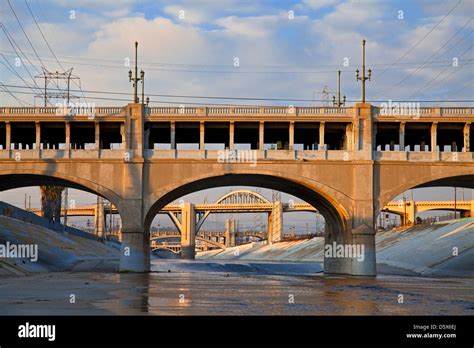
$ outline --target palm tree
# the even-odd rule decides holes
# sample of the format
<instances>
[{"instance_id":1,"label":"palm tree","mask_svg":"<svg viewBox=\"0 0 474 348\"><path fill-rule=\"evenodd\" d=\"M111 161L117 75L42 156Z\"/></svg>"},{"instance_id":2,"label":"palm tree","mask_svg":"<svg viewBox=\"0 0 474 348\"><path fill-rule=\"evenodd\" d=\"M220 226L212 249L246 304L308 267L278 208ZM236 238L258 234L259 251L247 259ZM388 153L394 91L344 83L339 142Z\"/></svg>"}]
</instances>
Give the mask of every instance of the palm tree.
<instances>
[{"instance_id":1,"label":"palm tree","mask_svg":"<svg viewBox=\"0 0 474 348\"><path fill-rule=\"evenodd\" d=\"M43 217L44 217L50 221L54 221L56 223L60 223L61 211L61 204L62 192L64 189L64 187L58 186L40 186L41 198L41 205Z\"/></svg>"}]
</instances>

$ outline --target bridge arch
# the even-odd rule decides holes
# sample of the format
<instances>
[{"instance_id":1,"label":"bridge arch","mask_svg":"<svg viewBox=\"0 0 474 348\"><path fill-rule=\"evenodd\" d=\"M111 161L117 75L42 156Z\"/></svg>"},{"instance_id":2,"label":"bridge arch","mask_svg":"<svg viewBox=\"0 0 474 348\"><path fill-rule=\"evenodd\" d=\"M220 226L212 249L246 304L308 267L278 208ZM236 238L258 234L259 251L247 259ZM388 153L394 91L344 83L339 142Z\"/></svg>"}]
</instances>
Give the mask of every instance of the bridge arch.
<instances>
[{"instance_id":1,"label":"bridge arch","mask_svg":"<svg viewBox=\"0 0 474 348\"><path fill-rule=\"evenodd\" d=\"M264 203L271 204L271 202L258 193L250 190L241 189L243 190L235 190L231 192L225 194L217 199L214 204L239 203ZM196 233L198 232L211 212L207 210L199 221L196 226Z\"/></svg>"},{"instance_id":2,"label":"bridge arch","mask_svg":"<svg viewBox=\"0 0 474 348\"><path fill-rule=\"evenodd\" d=\"M471 174L465 174L465 170L461 173L441 173L437 175L432 175L432 174L408 180L380 194L380 204L381 210L391 201L404 192L411 189L429 187L441 187L445 186L450 187L461 187L474 189L474 168L470 168Z\"/></svg>"},{"instance_id":3,"label":"bridge arch","mask_svg":"<svg viewBox=\"0 0 474 348\"><path fill-rule=\"evenodd\" d=\"M146 210L144 228L148 231L152 222L157 213L167 204L187 194L206 189L219 187L232 186L252 186L278 190L285 193L293 195L305 201L314 206L325 219L326 223L326 239L340 242L345 238L350 238L349 209L344 208L349 205L350 199L343 194L329 187L317 182L290 176L285 177L268 174L252 173L242 173L222 174L220 175L188 178L176 184L172 187L166 187L150 194L148 204L149 208ZM339 198L345 199L345 204L340 203Z\"/></svg>"},{"instance_id":4,"label":"bridge arch","mask_svg":"<svg viewBox=\"0 0 474 348\"><path fill-rule=\"evenodd\" d=\"M110 201L117 209L120 215L122 208L122 198L116 193L110 189L92 181L76 176L64 174L59 172L52 172L36 170L17 170L13 173L10 171L4 171L0 170L0 191L24 187L49 185L56 186L64 186L69 188L73 188L98 195Z\"/></svg>"}]
</instances>

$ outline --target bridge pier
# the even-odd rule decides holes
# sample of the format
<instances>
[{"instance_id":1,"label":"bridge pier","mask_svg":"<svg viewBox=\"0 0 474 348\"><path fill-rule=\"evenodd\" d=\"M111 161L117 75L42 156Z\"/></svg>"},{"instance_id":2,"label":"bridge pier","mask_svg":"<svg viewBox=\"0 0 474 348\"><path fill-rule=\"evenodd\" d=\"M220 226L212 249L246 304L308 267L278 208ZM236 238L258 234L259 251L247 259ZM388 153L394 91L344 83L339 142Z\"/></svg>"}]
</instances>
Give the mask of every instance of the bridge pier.
<instances>
[{"instance_id":1,"label":"bridge pier","mask_svg":"<svg viewBox=\"0 0 474 348\"><path fill-rule=\"evenodd\" d=\"M226 247L231 247L235 246L235 219L231 218L233 219L227 219L225 223L226 223L225 243Z\"/></svg>"},{"instance_id":2,"label":"bridge pier","mask_svg":"<svg viewBox=\"0 0 474 348\"><path fill-rule=\"evenodd\" d=\"M269 215L268 226L268 243L280 242L282 240L283 230L283 207L281 202L279 201L273 203L272 211Z\"/></svg>"},{"instance_id":3,"label":"bridge pier","mask_svg":"<svg viewBox=\"0 0 474 348\"><path fill-rule=\"evenodd\" d=\"M181 216L181 259L195 259L195 245L196 215L194 207L194 204L188 202L183 204Z\"/></svg>"},{"instance_id":4,"label":"bridge pier","mask_svg":"<svg viewBox=\"0 0 474 348\"><path fill-rule=\"evenodd\" d=\"M142 217L142 199L131 199L123 201L121 214L122 222L122 236L121 245L120 266L119 268L120 272L150 272L150 240L149 231L145 230Z\"/></svg>"}]
</instances>

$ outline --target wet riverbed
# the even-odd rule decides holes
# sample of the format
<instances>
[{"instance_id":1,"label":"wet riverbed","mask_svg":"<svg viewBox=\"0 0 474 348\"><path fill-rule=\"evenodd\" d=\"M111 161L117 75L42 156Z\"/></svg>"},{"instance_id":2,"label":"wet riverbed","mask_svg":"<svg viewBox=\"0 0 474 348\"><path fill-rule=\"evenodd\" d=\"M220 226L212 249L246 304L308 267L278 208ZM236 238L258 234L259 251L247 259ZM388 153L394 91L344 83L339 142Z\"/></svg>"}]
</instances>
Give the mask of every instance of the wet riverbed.
<instances>
[{"instance_id":1,"label":"wet riverbed","mask_svg":"<svg viewBox=\"0 0 474 348\"><path fill-rule=\"evenodd\" d=\"M296 264L268 263L264 264L204 262L182 263L153 261L153 272L149 274L116 273L70 272L38 274L24 277L6 277L0 279L0 315L62 314L67 315L90 314L214 315L429 315L474 315L474 278L429 278L394 275L380 275L376 278L331 277L322 275L318 264Z\"/></svg>"}]
</instances>

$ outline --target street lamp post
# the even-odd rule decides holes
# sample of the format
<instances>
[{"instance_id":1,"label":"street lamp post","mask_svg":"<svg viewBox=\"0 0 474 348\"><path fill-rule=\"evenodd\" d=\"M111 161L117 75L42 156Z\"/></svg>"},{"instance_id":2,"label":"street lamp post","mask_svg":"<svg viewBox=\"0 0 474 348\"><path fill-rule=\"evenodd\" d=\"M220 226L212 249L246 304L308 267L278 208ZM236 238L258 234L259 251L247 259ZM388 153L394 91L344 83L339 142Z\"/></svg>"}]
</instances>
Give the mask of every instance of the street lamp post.
<instances>
[{"instance_id":1,"label":"street lamp post","mask_svg":"<svg viewBox=\"0 0 474 348\"><path fill-rule=\"evenodd\" d=\"M365 103L365 81L368 80L370 81L371 77L371 69L368 70L368 75L366 78L365 73L365 45L366 41L364 38L362 41L362 76L359 76L359 69L356 70L356 80L358 81L360 80L362 84L362 90L361 94L362 99L362 103Z\"/></svg>"}]
</instances>

